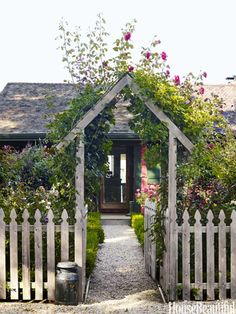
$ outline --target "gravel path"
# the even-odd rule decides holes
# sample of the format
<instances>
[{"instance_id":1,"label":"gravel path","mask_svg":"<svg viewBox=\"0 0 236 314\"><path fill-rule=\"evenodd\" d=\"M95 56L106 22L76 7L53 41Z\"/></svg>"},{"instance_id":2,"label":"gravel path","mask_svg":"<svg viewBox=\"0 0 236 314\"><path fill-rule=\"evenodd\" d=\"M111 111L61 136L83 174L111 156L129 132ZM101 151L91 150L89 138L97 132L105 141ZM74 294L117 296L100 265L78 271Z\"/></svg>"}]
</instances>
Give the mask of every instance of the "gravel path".
<instances>
[{"instance_id":1,"label":"gravel path","mask_svg":"<svg viewBox=\"0 0 236 314\"><path fill-rule=\"evenodd\" d=\"M144 269L144 262L142 250L137 240L132 228L126 225L104 225L105 237L105 242L98 251L97 264L91 279L89 295L87 303L92 303L110 300L128 298L135 294L148 295L152 294L152 299L156 296L156 300L160 300L159 292L157 294L157 287L154 281L146 273Z\"/></svg>"}]
</instances>

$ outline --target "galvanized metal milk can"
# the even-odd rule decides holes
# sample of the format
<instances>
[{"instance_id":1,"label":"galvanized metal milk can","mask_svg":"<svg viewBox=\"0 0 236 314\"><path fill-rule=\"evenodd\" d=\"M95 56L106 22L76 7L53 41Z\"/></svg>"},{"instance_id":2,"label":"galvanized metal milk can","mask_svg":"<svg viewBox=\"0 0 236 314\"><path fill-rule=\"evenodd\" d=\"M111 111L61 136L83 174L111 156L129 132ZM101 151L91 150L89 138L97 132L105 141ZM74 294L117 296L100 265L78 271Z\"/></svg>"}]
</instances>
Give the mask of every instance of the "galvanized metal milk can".
<instances>
[{"instance_id":1,"label":"galvanized metal milk can","mask_svg":"<svg viewBox=\"0 0 236 314\"><path fill-rule=\"evenodd\" d=\"M79 300L78 298L79 294L79 281L78 266L75 262L71 262L67 261L68 262L61 262L57 264L56 286L55 289L55 300L56 304L71 305L77 305Z\"/></svg>"}]
</instances>

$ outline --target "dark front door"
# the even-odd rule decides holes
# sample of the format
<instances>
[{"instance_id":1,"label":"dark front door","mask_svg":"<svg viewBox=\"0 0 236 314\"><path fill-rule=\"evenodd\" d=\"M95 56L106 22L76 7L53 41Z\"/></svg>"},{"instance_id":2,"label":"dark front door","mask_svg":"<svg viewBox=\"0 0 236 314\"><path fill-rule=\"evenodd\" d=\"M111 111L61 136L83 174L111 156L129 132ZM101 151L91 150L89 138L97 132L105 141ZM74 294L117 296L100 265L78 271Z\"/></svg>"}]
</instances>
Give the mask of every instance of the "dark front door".
<instances>
[{"instance_id":1,"label":"dark front door","mask_svg":"<svg viewBox=\"0 0 236 314\"><path fill-rule=\"evenodd\" d=\"M114 145L111 153L108 157L109 167L109 171L106 175L102 180L101 203L101 212L118 213L127 213L129 210L129 204L132 186L131 177L132 179L131 157L132 159L132 146L127 145Z\"/></svg>"}]
</instances>

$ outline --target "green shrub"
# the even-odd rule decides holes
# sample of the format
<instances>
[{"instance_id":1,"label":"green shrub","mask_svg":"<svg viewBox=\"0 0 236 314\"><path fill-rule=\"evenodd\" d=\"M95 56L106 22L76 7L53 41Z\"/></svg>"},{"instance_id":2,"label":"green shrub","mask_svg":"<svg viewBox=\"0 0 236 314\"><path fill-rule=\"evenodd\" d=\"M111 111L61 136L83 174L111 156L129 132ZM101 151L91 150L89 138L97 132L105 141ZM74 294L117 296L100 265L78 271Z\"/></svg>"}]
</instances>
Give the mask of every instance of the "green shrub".
<instances>
[{"instance_id":1,"label":"green shrub","mask_svg":"<svg viewBox=\"0 0 236 314\"><path fill-rule=\"evenodd\" d=\"M93 230L97 232L98 236L99 243L103 243L105 238L103 229L101 223L101 216L99 212L92 212L88 214L88 221L87 230Z\"/></svg>"},{"instance_id":2,"label":"green shrub","mask_svg":"<svg viewBox=\"0 0 236 314\"><path fill-rule=\"evenodd\" d=\"M142 247L144 246L144 216L141 214L133 214L131 218L131 225L134 230L138 240Z\"/></svg>"},{"instance_id":3,"label":"green shrub","mask_svg":"<svg viewBox=\"0 0 236 314\"><path fill-rule=\"evenodd\" d=\"M92 272L95 266L97 253L98 247L99 242L97 232L95 231L90 230L87 234L87 241L86 260L86 276L89 277L89 276Z\"/></svg>"},{"instance_id":4,"label":"green shrub","mask_svg":"<svg viewBox=\"0 0 236 314\"><path fill-rule=\"evenodd\" d=\"M88 278L91 274L95 266L96 262L97 251L98 249L99 243L103 243L104 241L104 232L102 228L101 222L101 218L100 213L96 212L90 212L92 213L88 213L87 228L87 240L86 261L86 275Z\"/></svg>"}]
</instances>

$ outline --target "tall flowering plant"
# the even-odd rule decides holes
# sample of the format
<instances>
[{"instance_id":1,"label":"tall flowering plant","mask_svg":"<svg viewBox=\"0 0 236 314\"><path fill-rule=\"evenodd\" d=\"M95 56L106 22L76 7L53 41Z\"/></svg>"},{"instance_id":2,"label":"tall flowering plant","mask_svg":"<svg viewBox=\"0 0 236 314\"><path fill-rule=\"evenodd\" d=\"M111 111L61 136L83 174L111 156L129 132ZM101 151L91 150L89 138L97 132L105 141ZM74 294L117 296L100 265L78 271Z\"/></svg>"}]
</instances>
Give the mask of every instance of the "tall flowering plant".
<instances>
[{"instance_id":1,"label":"tall flowering plant","mask_svg":"<svg viewBox=\"0 0 236 314\"><path fill-rule=\"evenodd\" d=\"M160 185L155 183L153 184L149 184L143 189L137 189L135 195L136 202L141 206L141 211L143 214L144 210L144 207L146 199L147 199L158 204L159 204L160 200Z\"/></svg>"}]
</instances>

